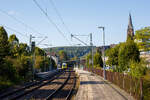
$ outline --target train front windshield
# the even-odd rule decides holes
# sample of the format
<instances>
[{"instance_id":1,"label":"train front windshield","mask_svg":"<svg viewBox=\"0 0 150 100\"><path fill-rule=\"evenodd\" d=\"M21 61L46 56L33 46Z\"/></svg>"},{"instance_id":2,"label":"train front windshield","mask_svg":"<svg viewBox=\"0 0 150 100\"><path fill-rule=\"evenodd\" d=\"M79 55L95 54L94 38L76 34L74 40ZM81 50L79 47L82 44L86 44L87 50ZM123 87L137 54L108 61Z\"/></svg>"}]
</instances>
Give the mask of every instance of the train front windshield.
<instances>
[{"instance_id":1,"label":"train front windshield","mask_svg":"<svg viewBox=\"0 0 150 100\"><path fill-rule=\"evenodd\" d=\"M66 63L61 64L64 66L66 66Z\"/></svg>"}]
</instances>

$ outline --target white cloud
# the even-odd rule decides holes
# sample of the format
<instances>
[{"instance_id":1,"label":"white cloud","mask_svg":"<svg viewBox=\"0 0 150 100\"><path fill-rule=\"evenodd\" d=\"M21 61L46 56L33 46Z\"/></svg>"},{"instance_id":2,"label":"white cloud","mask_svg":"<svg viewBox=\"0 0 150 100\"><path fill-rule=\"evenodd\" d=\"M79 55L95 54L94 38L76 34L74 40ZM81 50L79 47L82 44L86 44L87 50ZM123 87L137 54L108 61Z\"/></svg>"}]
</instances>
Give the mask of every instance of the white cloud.
<instances>
[{"instance_id":1,"label":"white cloud","mask_svg":"<svg viewBox=\"0 0 150 100\"><path fill-rule=\"evenodd\" d=\"M13 15L17 15L19 14L15 11L11 10L7 12L9 13L7 14Z\"/></svg>"}]
</instances>

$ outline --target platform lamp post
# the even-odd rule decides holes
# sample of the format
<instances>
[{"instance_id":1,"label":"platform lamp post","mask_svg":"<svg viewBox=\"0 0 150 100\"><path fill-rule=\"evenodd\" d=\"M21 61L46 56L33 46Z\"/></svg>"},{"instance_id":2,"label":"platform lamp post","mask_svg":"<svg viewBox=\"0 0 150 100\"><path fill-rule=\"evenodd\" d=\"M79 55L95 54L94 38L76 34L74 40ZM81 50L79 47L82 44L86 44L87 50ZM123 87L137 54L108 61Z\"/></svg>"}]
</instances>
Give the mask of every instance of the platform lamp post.
<instances>
[{"instance_id":1,"label":"platform lamp post","mask_svg":"<svg viewBox=\"0 0 150 100\"><path fill-rule=\"evenodd\" d=\"M33 38L35 38L35 36L30 35L29 43L30 47L29 51L32 53L32 62L31 69L32 75L31 78L32 76L32 81L34 81L34 72L35 58L35 41L32 41Z\"/></svg>"},{"instance_id":2,"label":"platform lamp post","mask_svg":"<svg viewBox=\"0 0 150 100\"><path fill-rule=\"evenodd\" d=\"M34 70L35 62L35 41L33 41L31 42L31 46L32 58L32 69L31 67L32 73L32 81L34 81L34 77L35 69Z\"/></svg>"},{"instance_id":3,"label":"platform lamp post","mask_svg":"<svg viewBox=\"0 0 150 100\"><path fill-rule=\"evenodd\" d=\"M101 26L97 28L104 30L103 31L103 55L104 59L103 66L103 72L104 80L106 80L106 76L105 67L105 27Z\"/></svg>"}]
</instances>

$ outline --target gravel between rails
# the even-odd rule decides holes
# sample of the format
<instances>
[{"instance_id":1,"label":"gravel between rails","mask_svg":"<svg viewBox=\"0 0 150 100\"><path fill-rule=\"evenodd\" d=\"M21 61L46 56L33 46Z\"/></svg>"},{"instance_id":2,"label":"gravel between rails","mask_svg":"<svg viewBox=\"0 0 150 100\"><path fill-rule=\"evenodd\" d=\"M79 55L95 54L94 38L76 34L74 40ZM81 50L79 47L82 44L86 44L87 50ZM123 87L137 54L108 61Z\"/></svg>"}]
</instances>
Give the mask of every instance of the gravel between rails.
<instances>
[{"instance_id":1,"label":"gravel between rails","mask_svg":"<svg viewBox=\"0 0 150 100\"><path fill-rule=\"evenodd\" d=\"M59 91L57 93L52 99L53 100L66 100L67 97L69 93L73 87L75 75L75 72L71 72L71 74L70 78L65 86Z\"/></svg>"},{"instance_id":2,"label":"gravel between rails","mask_svg":"<svg viewBox=\"0 0 150 100\"><path fill-rule=\"evenodd\" d=\"M65 80L66 80L68 76L68 72L66 72L61 75L59 77L48 84L43 86L32 92L24 96L17 100L45 100L46 97L53 92L62 85Z\"/></svg>"}]
</instances>

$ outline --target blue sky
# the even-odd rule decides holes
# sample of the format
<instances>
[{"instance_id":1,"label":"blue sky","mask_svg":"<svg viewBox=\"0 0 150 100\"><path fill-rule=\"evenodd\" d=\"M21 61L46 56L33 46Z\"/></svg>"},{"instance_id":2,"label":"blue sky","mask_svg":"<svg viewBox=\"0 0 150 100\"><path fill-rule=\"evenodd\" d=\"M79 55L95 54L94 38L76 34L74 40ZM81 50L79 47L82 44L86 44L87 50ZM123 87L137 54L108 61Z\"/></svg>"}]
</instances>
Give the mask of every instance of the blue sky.
<instances>
[{"instance_id":1,"label":"blue sky","mask_svg":"<svg viewBox=\"0 0 150 100\"><path fill-rule=\"evenodd\" d=\"M149 7L150 1L148 0L53 0L53 1L65 23L67 27L68 27L72 34L84 34L88 35L89 33L93 33L93 44L97 46L98 46L102 45L103 41L102 40L102 30L101 30L96 27L101 26L105 26L106 30L106 43L107 45L122 42L126 40L126 35L128 22L129 12L131 12L133 23L135 30L137 30L147 26L150 26L150 20L149 22L150 15L149 10L150 12L150 5ZM9 30L6 28L7 31L9 35L15 33L21 42L25 42L28 43L29 41L29 37L27 37L23 36L32 34L37 37L43 37L47 36L48 38L42 42L39 46L43 47L42 44L51 44L54 46L65 46L69 45L68 43L56 29L46 18L40 10L35 4L32 0L2 0L0 4L0 10L2 10L15 17L42 34L42 35L38 34L27 27L26 27L4 14L0 12L0 23L1 25L5 25L11 28L15 29L20 32L24 35L20 35L20 34ZM59 17L58 17L49 0L36 0L47 13L54 22L56 23L59 28L70 42L75 45L80 43L74 39L72 41L70 35L62 23ZM80 37L82 40L89 44L89 41L87 37ZM34 39L37 43L44 38L38 38Z\"/></svg>"}]
</instances>

